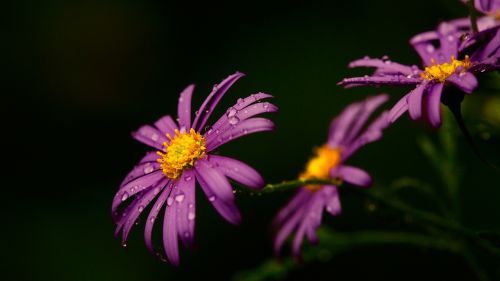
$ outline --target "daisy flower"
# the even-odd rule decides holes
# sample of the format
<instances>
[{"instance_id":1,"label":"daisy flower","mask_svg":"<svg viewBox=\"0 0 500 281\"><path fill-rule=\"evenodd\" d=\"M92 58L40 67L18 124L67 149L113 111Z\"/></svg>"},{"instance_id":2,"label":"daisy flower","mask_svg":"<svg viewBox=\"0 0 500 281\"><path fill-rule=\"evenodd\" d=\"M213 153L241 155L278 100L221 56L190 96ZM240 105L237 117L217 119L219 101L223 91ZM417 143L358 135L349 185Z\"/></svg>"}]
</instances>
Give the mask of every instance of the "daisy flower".
<instances>
[{"instance_id":1,"label":"daisy flower","mask_svg":"<svg viewBox=\"0 0 500 281\"><path fill-rule=\"evenodd\" d=\"M441 123L441 114L440 110L441 98L444 88L450 86L456 88L466 94L470 94L478 87L478 82L474 74L488 70L498 69L498 46L500 35L497 28L478 33L469 38L464 42L460 40L463 34L453 25L446 23L441 23L435 33L425 33L412 38L411 43L423 61L423 69L415 65L409 66L390 61L386 58L376 59L367 57L350 63L349 67L375 67L375 72L370 76L347 78L338 83L346 88L361 86L412 86L416 87L403 97L391 110L389 116L390 123L394 122L404 113L408 111L411 118L415 120L425 117L433 127L439 127ZM489 35L488 41L482 41L482 46L477 46L479 36ZM473 45L477 45L475 50L469 49Z\"/></svg>"},{"instance_id":2,"label":"daisy flower","mask_svg":"<svg viewBox=\"0 0 500 281\"><path fill-rule=\"evenodd\" d=\"M257 171L242 162L231 158L213 154L214 150L226 143L246 135L258 132L273 130L274 125L270 120L254 116L263 113L277 111L277 107L270 103L261 101L272 96L262 93L254 94L244 99L238 99L237 103L231 107L211 126L205 130L208 119L223 96L228 90L243 74L235 73L216 85L191 120L191 101L194 85L188 86L180 95L178 106L178 118L176 123L170 116L162 117L152 125L144 125L132 134L134 138L155 150L146 154L126 177L113 198L112 207L113 217L117 225L116 234L122 233L122 242L125 243L132 227L144 211L149 209L144 232L145 243L150 252L155 252L152 242L152 232L155 222L159 220L163 222L163 245L168 261L175 265L179 264L178 239L186 246L191 246L194 240L195 218L195 183L197 182L213 206L224 219L233 224L238 224L241 218L229 179L254 189L263 187L264 181ZM159 214L164 209L163 219ZM120 206L129 203L126 207Z\"/></svg>"},{"instance_id":3,"label":"daisy flower","mask_svg":"<svg viewBox=\"0 0 500 281\"><path fill-rule=\"evenodd\" d=\"M300 176L301 180L320 179L339 179L354 186L369 187L372 182L371 176L365 171L359 168L345 164L349 157L361 147L382 137L382 132L388 125L387 112L383 113L369 125L368 119L376 109L388 99L388 95L379 95L350 105L336 118L331 122L328 140L324 145L316 149L314 157L309 160L304 171ZM295 195L291 200L278 214L274 220L273 224L278 230L274 240L274 251L278 255L285 241L289 236L293 235L292 251L295 256L299 256L302 243L305 236L313 243L319 242L315 232L321 225L323 209L335 216L340 214L341 208L337 186L333 185L306 185L299 188Z\"/></svg>"}]
</instances>

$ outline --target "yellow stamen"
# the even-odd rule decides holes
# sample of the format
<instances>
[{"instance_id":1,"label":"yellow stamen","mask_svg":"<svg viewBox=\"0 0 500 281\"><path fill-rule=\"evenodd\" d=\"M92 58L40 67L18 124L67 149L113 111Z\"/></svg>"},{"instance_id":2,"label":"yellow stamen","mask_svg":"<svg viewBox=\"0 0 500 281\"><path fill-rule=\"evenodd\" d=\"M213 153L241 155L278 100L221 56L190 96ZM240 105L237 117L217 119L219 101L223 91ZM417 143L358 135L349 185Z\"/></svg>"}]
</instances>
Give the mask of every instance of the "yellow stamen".
<instances>
[{"instance_id":1,"label":"yellow stamen","mask_svg":"<svg viewBox=\"0 0 500 281\"><path fill-rule=\"evenodd\" d=\"M441 64L436 64L436 62L433 58L431 61L433 65L425 68L425 70L420 74L422 78L431 81L445 82L447 78L454 74L458 72L465 72L471 65L470 61L469 56L465 56L464 60L457 60L452 55L450 63L446 62Z\"/></svg>"},{"instance_id":2,"label":"yellow stamen","mask_svg":"<svg viewBox=\"0 0 500 281\"><path fill-rule=\"evenodd\" d=\"M174 137L171 137L168 133L167 136L170 141L169 143L164 142L164 153L158 150L157 154L162 157L156 160L160 165L165 176L171 179L176 179L181 175L184 170L192 168L196 160L205 156L206 147L205 144L206 142L204 137L191 128L189 133L183 132L182 133L176 129Z\"/></svg>"},{"instance_id":3,"label":"yellow stamen","mask_svg":"<svg viewBox=\"0 0 500 281\"><path fill-rule=\"evenodd\" d=\"M331 148L327 145L323 145L322 147L315 149L315 157L311 158L308 162L306 166L306 170L300 175L299 179L303 180L316 179L326 179L330 178L330 170L335 167L340 163L341 157L341 149L338 148L334 149ZM308 185L304 187L314 192L321 188L321 185Z\"/></svg>"}]
</instances>

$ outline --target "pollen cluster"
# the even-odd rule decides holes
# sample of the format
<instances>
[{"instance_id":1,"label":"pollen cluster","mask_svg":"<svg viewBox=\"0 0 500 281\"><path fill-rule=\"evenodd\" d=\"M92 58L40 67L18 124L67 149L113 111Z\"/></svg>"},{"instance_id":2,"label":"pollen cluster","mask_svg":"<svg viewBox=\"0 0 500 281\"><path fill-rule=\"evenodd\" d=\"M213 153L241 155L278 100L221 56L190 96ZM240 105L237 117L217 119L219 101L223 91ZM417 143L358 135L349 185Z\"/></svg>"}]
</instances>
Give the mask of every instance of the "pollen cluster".
<instances>
[{"instance_id":1,"label":"pollen cluster","mask_svg":"<svg viewBox=\"0 0 500 281\"><path fill-rule=\"evenodd\" d=\"M335 167L340 163L341 157L341 150L337 148L335 150L327 146L329 145L323 145L323 146L315 150L315 156L309 160L306 166L306 170L298 177L302 180L315 179L325 179L329 178L330 170ZM320 189L322 185L308 185L304 186L311 191L316 191Z\"/></svg>"},{"instance_id":2,"label":"pollen cluster","mask_svg":"<svg viewBox=\"0 0 500 281\"><path fill-rule=\"evenodd\" d=\"M192 168L196 160L205 156L206 147L205 144L206 142L204 137L191 128L189 132L180 132L176 128L174 138L167 134L170 143L164 142L164 152L158 151L157 154L162 157L157 159L162 169L163 174L170 179L176 179L181 175L184 170Z\"/></svg>"},{"instance_id":3,"label":"pollen cluster","mask_svg":"<svg viewBox=\"0 0 500 281\"><path fill-rule=\"evenodd\" d=\"M432 66L426 67L424 71L421 73L421 77L426 80L432 81L445 82L447 78L454 74L458 72L465 72L471 65L469 58L469 56L465 56L464 60L458 60L451 56L451 62L447 62L440 64L436 64L436 60L432 59Z\"/></svg>"}]
</instances>

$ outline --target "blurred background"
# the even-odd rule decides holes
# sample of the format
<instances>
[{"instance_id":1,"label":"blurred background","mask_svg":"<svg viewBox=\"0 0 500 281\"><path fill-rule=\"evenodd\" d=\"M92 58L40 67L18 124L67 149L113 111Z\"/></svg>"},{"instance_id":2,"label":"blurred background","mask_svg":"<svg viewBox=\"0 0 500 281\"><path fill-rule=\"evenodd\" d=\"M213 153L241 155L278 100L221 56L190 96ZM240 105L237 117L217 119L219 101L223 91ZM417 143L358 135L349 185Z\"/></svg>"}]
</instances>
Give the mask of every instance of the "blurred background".
<instances>
[{"instance_id":1,"label":"blurred background","mask_svg":"<svg viewBox=\"0 0 500 281\"><path fill-rule=\"evenodd\" d=\"M196 249L181 251L181 265L176 269L148 253L143 241L143 224L134 227L126 249L113 237L114 227L110 212L111 200L122 179L149 148L131 139L130 132L166 114L176 114L178 93L189 83L197 83L192 106L198 107L214 85L237 70L248 74L231 88L214 116L221 114L240 97L261 91L273 94L281 112L271 117L277 124L277 132L252 135L233 142L220 149L221 153L245 161L260 171L269 183L296 178L314 149L325 141L330 120L349 103L387 90L391 95L390 107L407 89L364 88L344 90L335 84L344 77L369 73L365 70L348 70L347 62L367 55L378 57L388 55L394 60L409 64L420 63L407 41L417 33L434 28L440 20L466 16L467 10L458 0L384 1L361 0L357 1L215 1L94 1L30 0L11 3L4 12L7 29L3 41L2 141L5 154L3 236L3 280L198 280L202 278L229 280L253 269L272 257L270 222L277 211L293 194L290 190L257 197L244 192L237 193L237 200L245 222L239 227L232 226L219 217L200 191L197 195ZM461 257L442 251L390 245L378 245L352 248L310 263L294 265L286 280L355 280L359 278L374 280L431 280L438 279L475 280L475 276ZM369 171L381 186L403 177L416 177L431 184L440 185L439 177L419 148L415 139L425 134L433 138L438 132L404 118L387 132L383 140L362 149L350 162ZM500 230L500 177L477 159L459 134L457 159L464 165L461 171L461 218L465 225L475 229ZM342 196L344 213L338 218L325 217L324 224L345 234L352 230L379 229L406 229L403 223L373 211L361 197L347 193ZM490 114L499 128L499 100L495 96L475 94L466 98L471 114ZM497 160L500 154L498 137L487 132L485 136L477 138L479 146L490 159ZM498 273L498 266L486 257L486 271Z\"/></svg>"}]
</instances>

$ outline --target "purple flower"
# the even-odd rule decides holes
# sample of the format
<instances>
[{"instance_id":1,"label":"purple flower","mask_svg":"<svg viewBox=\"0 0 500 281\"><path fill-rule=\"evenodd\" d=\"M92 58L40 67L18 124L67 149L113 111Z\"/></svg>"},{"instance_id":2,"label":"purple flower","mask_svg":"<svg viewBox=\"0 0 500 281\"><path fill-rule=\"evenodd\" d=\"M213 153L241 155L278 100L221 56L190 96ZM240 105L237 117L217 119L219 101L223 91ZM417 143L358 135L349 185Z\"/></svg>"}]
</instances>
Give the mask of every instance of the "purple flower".
<instances>
[{"instance_id":1,"label":"purple flower","mask_svg":"<svg viewBox=\"0 0 500 281\"><path fill-rule=\"evenodd\" d=\"M377 140L382 137L382 132L388 125L388 112L383 113L368 126L367 121L374 111L388 99L388 95L379 95L360 102L351 104L336 118L331 122L328 140L322 147L316 149L316 154L307 164L305 171L300 175L300 179L333 179L337 178L354 185L362 187L369 187L372 182L372 178L367 172L359 168L344 164L347 159L363 145ZM305 235L313 243L317 242L316 230L320 226L324 209L332 215L340 215L341 209L337 186L331 185L307 185L299 188L292 200L280 211L274 220L273 225L279 229L275 237L274 244L275 254L279 253L286 239L293 233L292 251L295 256L299 256L301 245Z\"/></svg>"},{"instance_id":2,"label":"purple flower","mask_svg":"<svg viewBox=\"0 0 500 281\"><path fill-rule=\"evenodd\" d=\"M460 40L463 34L453 25L446 23L441 23L436 32L420 34L412 39L411 43L423 61L424 68L420 69L416 65L408 66L393 62L386 58L374 59L367 57L350 63L349 67L372 67L376 69L373 75L363 77L347 78L337 84L347 88L359 86L381 86L385 85L396 86L412 85L416 87L403 97L390 111L389 117L391 124L403 114L408 110L410 117L414 120L426 117L432 126L439 127L441 123L440 103L443 90L445 86L452 86L467 94L471 94L478 84L475 73L499 68L497 63L499 52L498 47L500 36L497 28L489 29L469 37L464 41ZM480 38L488 37L486 41L481 40L481 45L477 45Z\"/></svg>"},{"instance_id":3,"label":"purple flower","mask_svg":"<svg viewBox=\"0 0 500 281\"><path fill-rule=\"evenodd\" d=\"M239 161L231 158L211 154L216 149L227 142L252 133L273 130L274 125L270 120L253 116L263 113L277 111L277 107L270 103L260 101L273 96L262 93L254 94L244 99L238 99L237 103L228 109L226 113L204 133L204 129L208 119L227 90L245 74L235 73L216 85L195 115L194 121L191 120L191 101L194 85L188 86L180 95L178 106L178 118L176 123L170 116L165 116L156 121L153 126L145 125L132 135L137 140L152 147L155 151L149 152L142 158L137 166L128 174L114 197L112 205L112 214L117 225L116 234L122 233L122 240L124 244L132 227L142 212L154 201L146 221L144 235L147 248L153 253L152 230L161 210L165 210L163 221L163 244L168 260L175 265L179 264L178 238L188 247L194 243L195 212L195 182L197 181L213 206L222 217L231 223L238 224L242 218L235 204L233 190L229 178L251 188L261 188L265 182L256 170ZM124 209L119 206L127 201L131 201Z\"/></svg>"}]
</instances>

